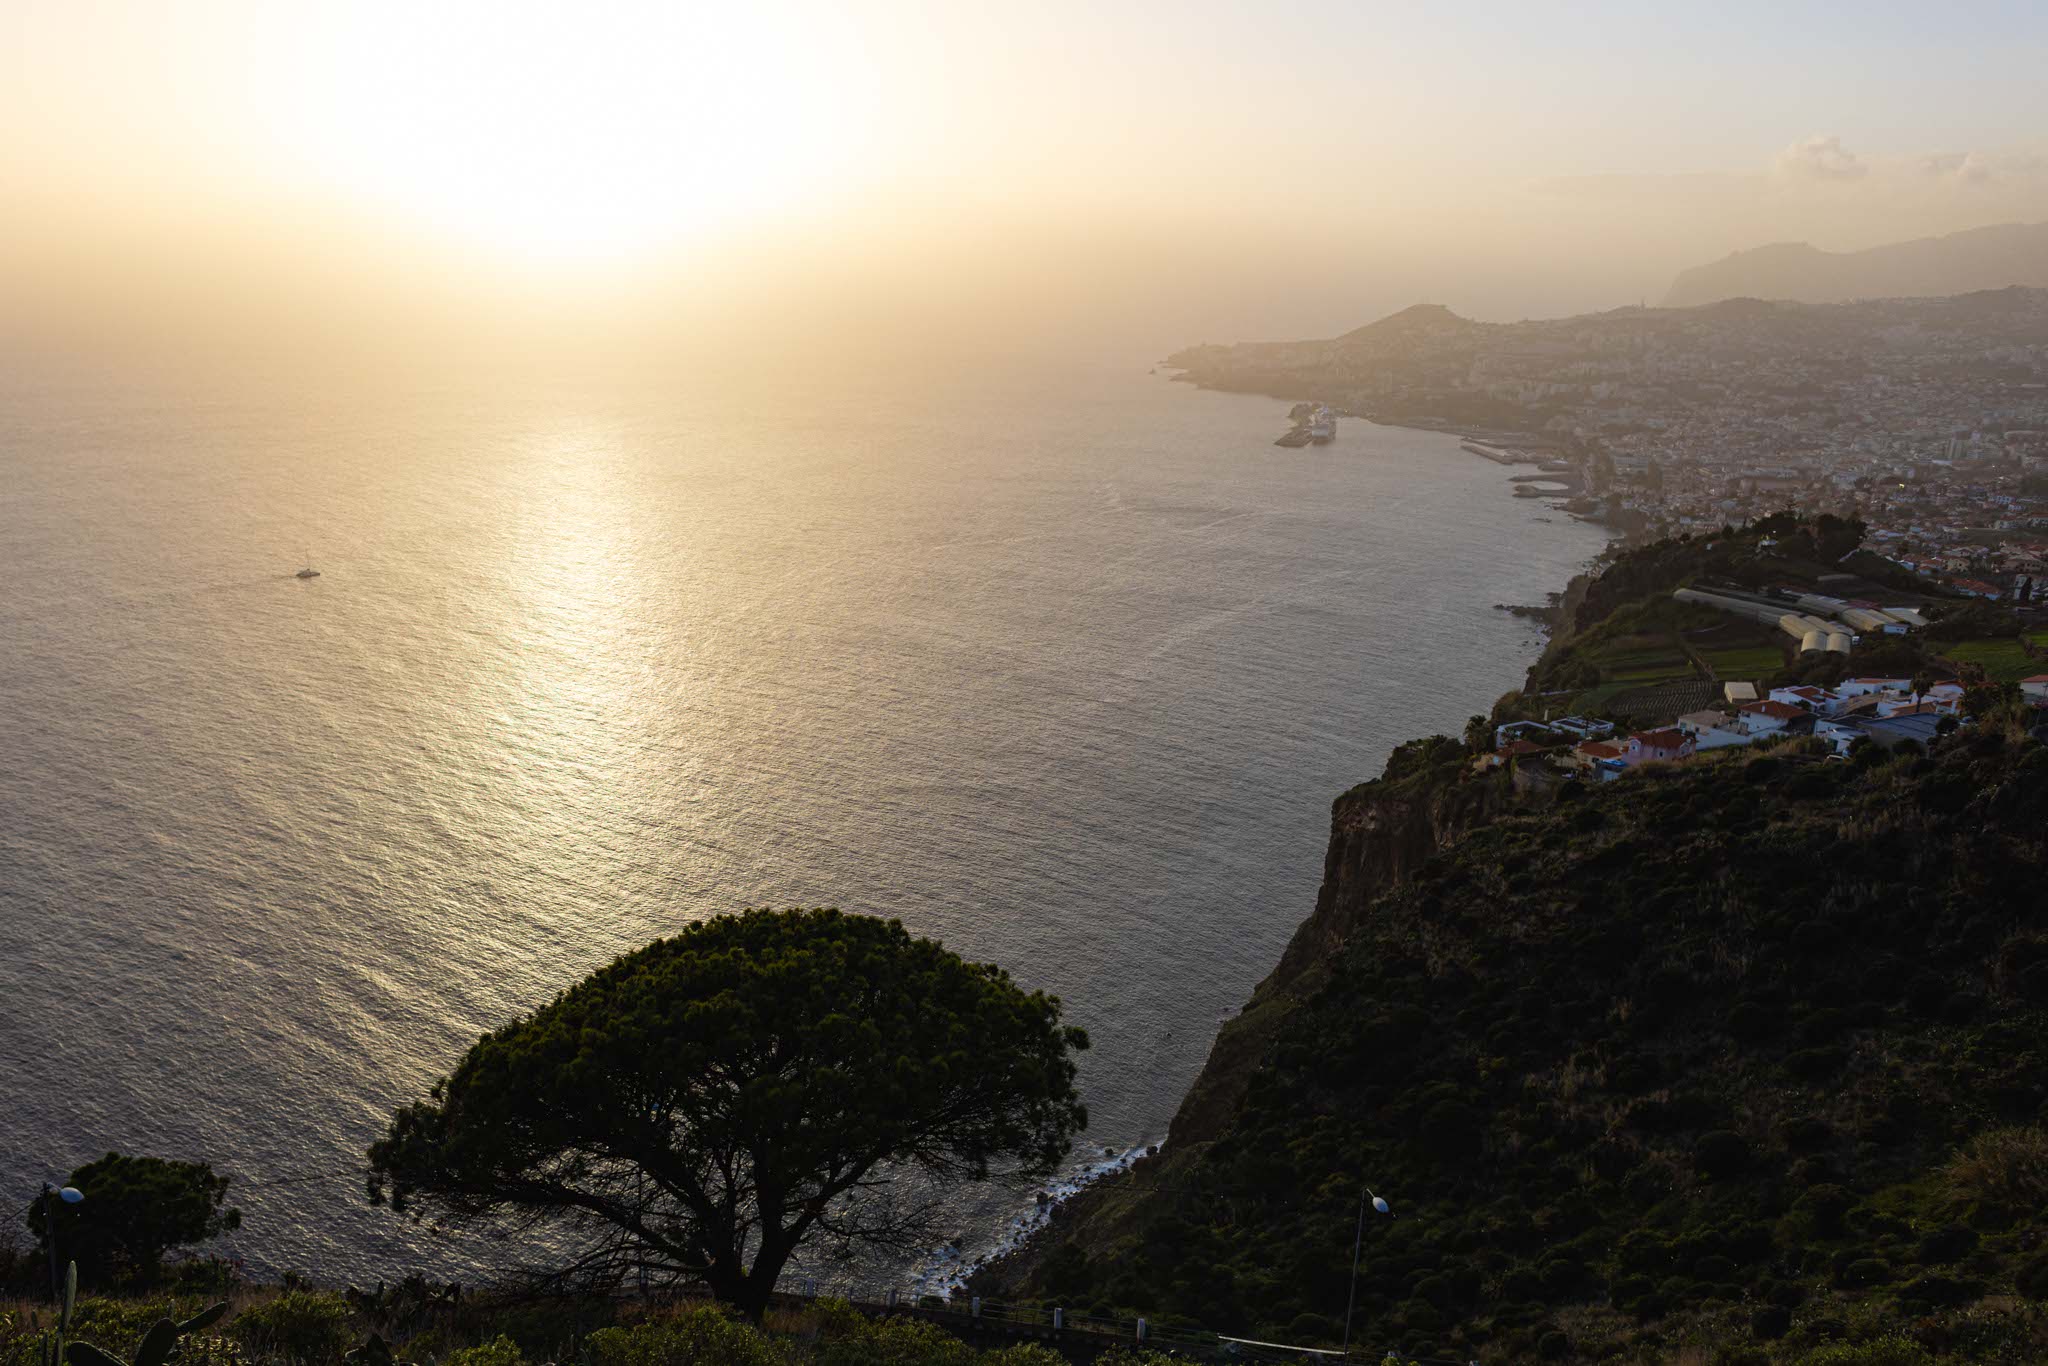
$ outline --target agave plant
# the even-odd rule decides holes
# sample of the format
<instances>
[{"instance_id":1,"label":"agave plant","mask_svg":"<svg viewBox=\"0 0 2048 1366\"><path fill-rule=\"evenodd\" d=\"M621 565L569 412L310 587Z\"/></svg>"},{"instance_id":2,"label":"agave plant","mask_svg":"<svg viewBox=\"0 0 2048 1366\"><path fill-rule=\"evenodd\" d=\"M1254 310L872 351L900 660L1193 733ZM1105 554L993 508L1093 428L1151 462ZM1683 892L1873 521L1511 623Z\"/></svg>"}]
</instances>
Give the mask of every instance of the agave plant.
<instances>
[{"instance_id":1,"label":"agave plant","mask_svg":"<svg viewBox=\"0 0 2048 1366\"><path fill-rule=\"evenodd\" d=\"M44 1334L39 1340L36 1356L37 1366L62 1366L66 1348L66 1341L75 1305L77 1280L76 1262L68 1262L59 1305L58 1320L54 1333Z\"/></svg>"},{"instance_id":2,"label":"agave plant","mask_svg":"<svg viewBox=\"0 0 2048 1366\"><path fill-rule=\"evenodd\" d=\"M95 1345L82 1342L69 1343L64 1349L64 1357L69 1366L165 1366L180 1339L186 1335L210 1326L226 1313L228 1305L224 1300L181 1322L168 1318L159 1319L145 1334L136 1351L133 1363L126 1363Z\"/></svg>"}]
</instances>

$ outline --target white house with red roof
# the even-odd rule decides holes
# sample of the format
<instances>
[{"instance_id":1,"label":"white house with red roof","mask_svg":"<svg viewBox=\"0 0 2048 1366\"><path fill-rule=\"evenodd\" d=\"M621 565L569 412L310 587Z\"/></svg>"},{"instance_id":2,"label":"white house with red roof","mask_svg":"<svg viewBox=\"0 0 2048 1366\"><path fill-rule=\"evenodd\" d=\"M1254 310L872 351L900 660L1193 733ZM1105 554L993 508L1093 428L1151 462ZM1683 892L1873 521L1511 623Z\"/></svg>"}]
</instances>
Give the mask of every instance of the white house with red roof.
<instances>
[{"instance_id":1,"label":"white house with red roof","mask_svg":"<svg viewBox=\"0 0 2048 1366\"><path fill-rule=\"evenodd\" d=\"M1572 763L1604 782L1620 776L1628 766L1625 750L1625 742L1620 740L1588 740L1576 745L1571 753Z\"/></svg>"},{"instance_id":2,"label":"white house with red roof","mask_svg":"<svg viewBox=\"0 0 2048 1366\"><path fill-rule=\"evenodd\" d=\"M2024 700L2037 705L2048 705L2048 674L2040 674L2020 680L2020 687Z\"/></svg>"},{"instance_id":3,"label":"white house with red roof","mask_svg":"<svg viewBox=\"0 0 2048 1366\"><path fill-rule=\"evenodd\" d=\"M1696 751L1696 743L1693 736L1673 726L1649 731L1633 733L1624 740L1623 759L1630 767L1643 763L1661 761L1671 761L1691 757Z\"/></svg>"},{"instance_id":4,"label":"white house with red roof","mask_svg":"<svg viewBox=\"0 0 2048 1366\"><path fill-rule=\"evenodd\" d=\"M1769 699L1803 708L1816 714L1829 714L1838 708L1841 699L1836 693L1813 685L1800 685L1775 688L1769 693Z\"/></svg>"},{"instance_id":5,"label":"white house with red roof","mask_svg":"<svg viewBox=\"0 0 2048 1366\"><path fill-rule=\"evenodd\" d=\"M1693 738L1695 753L1735 745L1751 744L1754 737L1741 727L1732 715L1718 710L1703 710L1678 716L1676 723L1678 728Z\"/></svg>"},{"instance_id":6,"label":"white house with red roof","mask_svg":"<svg viewBox=\"0 0 2048 1366\"><path fill-rule=\"evenodd\" d=\"M1779 701L1767 699L1743 705L1740 709L1740 719L1745 729L1753 736L1783 735L1793 722L1811 715L1805 709Z\"/></svg>"}]
</instances>

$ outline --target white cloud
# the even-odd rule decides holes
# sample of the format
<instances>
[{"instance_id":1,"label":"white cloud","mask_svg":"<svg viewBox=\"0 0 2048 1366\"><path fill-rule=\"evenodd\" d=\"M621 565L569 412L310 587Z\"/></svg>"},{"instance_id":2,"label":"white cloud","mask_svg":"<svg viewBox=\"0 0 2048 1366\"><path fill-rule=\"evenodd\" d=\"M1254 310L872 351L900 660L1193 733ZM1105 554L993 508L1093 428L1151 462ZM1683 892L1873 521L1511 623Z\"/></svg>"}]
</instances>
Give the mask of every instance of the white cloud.
<instances>
[{"instance_id":1,"label":"white cloud","mask_svg":"<svg viewBox=\"0 0 2048 1366\"><path fill-rule=\"evenodd\" d=\"M1852 181L1865 177L1869 167L1858 157L1844 148L1838 135L1815 135L1787 147L1778 154L1775 165L1778 175L1787 179L1809 182Z\"/></svg>"},{"instance_id":2,"label":"white cloud","mask_svg":"<svg viewBox=\"0 0 2048 1366\"><path fill-rule=\"evenodd\" d=\"M2048 171L2048 158L2030 152L1987 153L1973 150L1968 152L1946 152L1930 154L1919 159L1916 167L1925 177L1961 185L1982 186L1996 183L2010 186L2018 182L2039 181Z\"/></svg>"}]
</instances>

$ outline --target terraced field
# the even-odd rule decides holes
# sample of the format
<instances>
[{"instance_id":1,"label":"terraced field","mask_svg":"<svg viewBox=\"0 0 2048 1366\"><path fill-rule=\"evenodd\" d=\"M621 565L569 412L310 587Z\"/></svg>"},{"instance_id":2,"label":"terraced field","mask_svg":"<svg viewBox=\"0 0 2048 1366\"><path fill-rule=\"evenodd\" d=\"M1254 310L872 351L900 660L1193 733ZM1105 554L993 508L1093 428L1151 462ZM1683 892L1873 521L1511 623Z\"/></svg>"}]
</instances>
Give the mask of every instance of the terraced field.
<instances>
[{"instance_id":1,"label":"terraced field","mask_svg":"<svg viewBox=\"0 0 2048 1366\"><path fill-rule=\"evenodd\" d=\"M2048 672L2048 658L2029 656L2022 648L2018 638L1987 638L1963 642L1948 648L1944 656L1956 665L1975 664L1983 668L1988 679L1995 682L2015 682L2028 677ZM2048 632L2036 632L2027 638L2036 649L2048 649Z\"/></svg>"},{"instance_id":2,"label":"terraced field","mask_svg":"<svg viewBox=\"0 0 2048 1366\"><path fill-rule=\"evenodd\" d=\"M1712 706L1720 702L1722 696L1720 684L1696 679L1628 688L1611 697L1605 705L1610 713L1633 724L1669 722L1673 717Z\"/></svg>"},{"instance_id":3,"label":"terraced field","mask_svg":"<svg viewBox=\"0 0 2048 1366\"><path fill-rule=\"evenodd\" d=\"M1718 679L1752 681L1768 677L1784 667L1783 650L1774 647L1756 646L1737 646L1703 651L1701 656L1713 670Z\"/></svg>"},{"instance_id":4,"label":"terraced field","mask_svg":"<svg viewBox=\"0 0 2048 1366\"><path fill-rule=\"evenodd\" d=\"M1696 672L1674 637L1660 636L1624 636L1603 647L1595 657L1600 670L1602 683L1642 683L1694 677Z\"/></svg>"}]
</instances>

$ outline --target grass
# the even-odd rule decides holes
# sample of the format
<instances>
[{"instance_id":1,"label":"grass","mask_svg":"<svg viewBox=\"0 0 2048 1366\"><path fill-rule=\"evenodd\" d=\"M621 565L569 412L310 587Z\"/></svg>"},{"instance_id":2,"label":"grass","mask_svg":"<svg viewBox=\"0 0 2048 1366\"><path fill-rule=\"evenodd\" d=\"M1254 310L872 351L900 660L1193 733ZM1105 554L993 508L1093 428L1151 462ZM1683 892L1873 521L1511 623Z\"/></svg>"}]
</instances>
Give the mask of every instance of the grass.
<instances>
[{"instance_id":1,"label":"grass","mask_svg":"<svg viewBox=\"0 0 2048 1366\"><path fill-rule=\"evenodd\" d=\"M1946 648L1945 657L1958 666L1973 664L1982 667L1987 678L1995 682L2013 682L2042 673L2048 673L2048 659L2027 655L2017 638L1982 638L1961 642ZM2038 648L2048 647L2048 632L2038 632L2031 638Z\"/></svg>"},{"instance_id":2,"label":"grass","mask_svg":"<svg viewBox=\"0 0 2048 1366\"><path fill-rule=\"evenodd\" d=\"M1769 677L1784 667L1783 650L1761 646L1748 646L1702 651L1702 656L1720 679L1749 680Z\"/></svg>"},{"instance_id":3,"label":"grass","mask_svg":"<svg viewBox=\"0 0 2048 1366\"><path fill-rule=\"evenodd\" d=\"M1661 665L1649 665L1620 670L1603 670L1603 679L1608 682L1642 684L1673 680L1689 680L1697 676L1687 660L1677 659Z\"/></svg>"},{"instance_id":4,"label":"grass","mask_svg":"<svg viewBox=\"0 0 2048 1366\"><path fill-rule=\"evenodd\" d=\"M1606 683L1573 697L1570 710L1578 715L1597 715L1604 711L1615 697L1637 686L1627 682Z\"/></svg>"},{"instance_id":5,"label":"grass","mask_svg":"<svg viewBox=\"0 0 2048 1366\"><path fill-rule=\"evenodd\" d=\"M1066 1366L1061 1357L1043 1345L1024 1343L982 1351L933 1324L903 1316L869 1317L831 1300L771 1307L759 1328L740 1322L707 1301L686 1299L649 1305L592 1297L566 1299L475 1296L394 1312L356 1307L331 1292L299 1290L283 1293L239 1286L228 1298L234 1311L216 1330L181 1339L176 1360L183 1366L349 1366L350 1349L373 1331L391 1341L398 1359L452 1366L522 1366L558 1360L593 1366L883 1366ZM200 1297L168 1296L82 1299L71 1337L129 1360L148 1325L164 1314L188 1315L205 1302ZM0 1366L38 1366L49 1309L42 1303L0 1300ZM1168 1358L1148 1352L1101 1357L1122 1366L1170 1366Z\"/></svg>"},{"instance_id":6,"label":"grass","mask_svg":"<svg viewBox=\"0 0 2048 1366\"><path fill-rule=\"evenodd\" d=\"M1639 632L1613 638L1598 645L1590 654L1591 661L1598 667L1602 684L1642 684L1696 677L1693 665L1671 635L1663 632Z\"/></svg>"}]
</instances>

